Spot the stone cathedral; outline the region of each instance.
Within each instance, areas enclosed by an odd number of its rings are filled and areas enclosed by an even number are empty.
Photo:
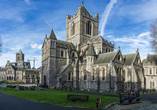
[[[60,87],[68,87],[77,88],[90,91],[108,92],[112,92],[114,93],[120,91],[141,90],[145,89],[145,85],[144,70],[141,62],[140,55],[138,49],[134,53],[128,54],[122,54],[119,46],[118,52],[113,50],[115,49],[114,44],[104,39],[101,35],[98,35],[99,14],[96,13],[94,17],[91,15],[84,5],[80,5],[78,9],[74,16],[68,15],[66,17],[66,41],[58,40],[52,28],[49,36],[46,35],[42,46],[42,66],[41,83],[44,85]]]

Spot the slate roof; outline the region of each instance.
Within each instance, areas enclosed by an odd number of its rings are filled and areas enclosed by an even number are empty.
[[[7,67],[2,67],[1,66],[0,71],[5,71],[9,68]]]
[[[157,66],[157,55],[155,54],[148,54],[146,59],[146,63],[151,62],[149,63],[153,63],[153,60]]]
[[[136,53],[131,53],[133,54],[124,54],[122,55],[124,60],[124,64],[127,65],[131,65],[131,62],[132,64],[136,56]]]
[[[95,56],[96,55],[93,44],[92,42],[89,46],[86,56]]]
[[[75,49],[75,45],[74,47],[73,43],[65,41],[58,40],[56,41],[58,44],[59,45],[66,46],[64,45],[69,46],[70,46],[70,47]]]
[[[100,54],[99,55],[97,59],[94,64],[106,63],[110,63],[110,61],[114,58],[118,51],[116,52],[111,52]]]
[[[35,74],[39,74],[39,70],[37,69],[26,69],[26,71],[24,72],[28,73],[32,73],[33,72]]]
[[[65,70],[69,65],[65,65],[61,67],[60,67],[57,73],[58,74],[60,74],[64,72]]]
[[[105,40],[104,39],[101,35],[95,35],[97,36],[93,36],[88,40],[92,41],[96,40],[100,41],[101,39]]]

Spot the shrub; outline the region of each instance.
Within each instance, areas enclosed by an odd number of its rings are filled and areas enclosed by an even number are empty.
[[[53,89],[56,89],[56,85],[55,88]]]
[[[20,90],[24,90],[24,86],[20,86],[19,88]]]
[[[67,90],[67,85],[65,88],[66,92]]]
[[[70,87],[70,93],[72,90],[71,85]]]
[[[63,87],[61,87],[61,90],[63,90]]]

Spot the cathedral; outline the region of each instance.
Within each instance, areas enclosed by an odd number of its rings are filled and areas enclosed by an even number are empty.
[[[94,91],[103,92],[110,92],[115,93],[120,91],[141,90],[145,90],[145,83],[144,70],[141,61],[139,52],[138,48],[135,53],[127,54],[122,54],[120,48],[116,51],[114,51],[115,48],[113,43],[107,41],[100,35],[98,35],[99,14],[96,13],[94,17],[91,15],[84,5],[80,5],[78,9],[74,16],[68,15],[66,17],[66,41],[58,40],[52,28],[49,36],[46,35],[42,47],[42,61],[41,82],[43,85],[61,87],[67,87],[78,88],[82,90]]]

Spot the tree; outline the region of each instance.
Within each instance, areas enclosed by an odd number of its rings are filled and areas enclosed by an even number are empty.
[[[2,44],[1,37],[1,33],[0,36],[0,55],[1,57],[2,49]]]
[[[150,42],[154,51],[157,52],[157,18],[155,21],[151,23],[150,33],[151,41]]]
[[[143,63],[147,60],[145,59],[143,59],[142,62]]]

